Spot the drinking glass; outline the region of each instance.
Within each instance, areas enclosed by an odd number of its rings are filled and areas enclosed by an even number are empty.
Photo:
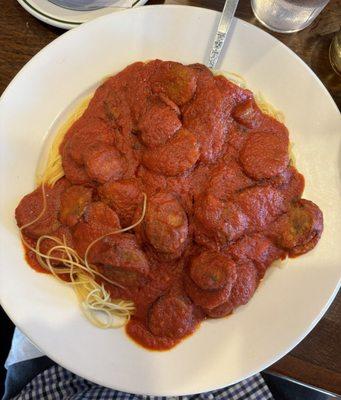
[[[319,14],[330,0],[251,0],[251,5],[254,13],[257,18],[263,25],[272,30],[278,32],[287,33],[299,31],[311,24],[312,22]]]
[[[337,72],[341,77],[341,28],[335,35],[331,43],[329,53],[330,61],[332,66],[336,73]]]

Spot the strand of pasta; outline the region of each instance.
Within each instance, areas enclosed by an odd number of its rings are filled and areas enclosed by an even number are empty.
[[[134,306],[133,302],[119,299],[112,300],[103,283],[100,285],[95,278],[99,277],[111,284],[124,289],[123,286],[109,279],[104,275],[97,271],[88,261],[88,254],[93,245],[101,240],[105,237],[129,231],[141,223],[144,218],[146,210],[147,196],[143,192],[143,202],[142,213],[139,219],[135,223],[128,227],[111,232],[100,237],[91,242],[87,248],[84,259],[82,259],[74,249],[67,245],[65,235],[62,240],[50,235],[43,235],[39,237],[34,248],[28,243],[23,234],[23,230],[35,223],[43,216],[47,208],[45,183],[42,183],[41,187],[43,199],[43,205],[42,210],[35,219],[20,227],[20,234],[22,241],[26,247],[34,253],[40,266],[51,273],[54,277],[62,283],[71,286],[76,294],[84,315],[90,322],[99,327],[104,328],[116,328],[125,325],[129,320],[134,310]],[[41,243],[45,240],[49,240],[55,243],[46,254],[41,252]],[[52,262],[62,263],[63,267],[53,265]],[[68,274],[68,280],[63,279],[59,276]]]
[[[262,112],[270,116],[283,123],[285,120],[284,113],[276,108],[270,103],[266,100],[264,96],[261,92],[257,92],[255,96],[255,100],[258,106]],[[249,88],[248,87],[247,82],[243,76],[239,74],[233,72],[219,71],[215,71],[216,74],[219,74],[225,77],[237,85],[245,89]]]
[[[134,228],[140,224],[144,218],[146,211],[147,197],[145,193],[143,193],[143,205],[141,217],[135,223],[128,227],[121,229],[120,232],[121,233],[125,232]],[[110,236],[115,233],[108,233],[98,238],[91,243],[86,250],[84,258],[85,264],[87,267],[88,265],[88,256],[91,248],[98,242],[104,238],[108,236]]]
[[[37,176],[37,182],[40,183],[45,182],[51,186],[52,186],[65,175],[62,164],[62,157],[59,152],[59,147],[70,124],[80,117],[84,111],[90,100],[90,96],[82,102],[78,110],[58,133],[51,147],[48,157],[47,165],[45,170],[43,176]],[[262,112],[273,117],[280,122],[284,122],[284,114],[267,101],[261,92],[258,92],[255,96],[255,100]],[[243,88],[248,88],[247,82],[243,76],[234,72],[218,71],[212,71],[216,74],[222,75],[237,85]]]
[[[51,146],[49,150],[47,158],[47,162],[43,169],[43,174],[39,173],[41,168],[38,168],[38,172],[36,175],[36,181],[38,187],[41,183],[46,183],[51,186],[52,186],[60,179],[65,175],[62,165],[62,157],[59,150],[64,138],[66,133],[73,123],[79,119],[83,114],[87,108],[93,96],[93,93],[80,101],[75,110],[66,120],[61,126],[55,136]]]
[[[46,213],[47,206],[45,184],[53,187],[55,183],[65,175],[62,164],[62,158],[59,149],[70,122],[74,122],[84,111],[91,98],[87,98],[82,104],[79,109],[58,133],[51,147],[46,167],[43,174],[37,177],[37,182],[41,184],[43,200],[43,209],[34,220],[20,227],[20,233],[22,241],[26,247],[34,253],[40,266],[51,273],[55,278],[64,284],[71,286],[75,292],[83,312],[87,319],[95,325],[102,328],[117,327],[121,326],[128,322],[134,310],[134,305],[131,301],[119,300],[111,300],[110,294],[103,285],[95,281],[97,277],[124,290],[123,286],[109,279],[95,269],[88,261],[89,252],[93,246],[105,237],[129,231],[141,223],[145,216],[147,197],[143,193],[143,205],[141,217],[131,226],[108,233],[94,240],[87,248],[83,260],[74,249],[67,245],[65,237],[61,240],[55,236],[43,235],[37,240],[36,247],[32,247],[26,240],[23,234],[23,230],[38,221]],[[265,100],[262,94],[258,93],[255,98],[260,110],[281,122],[285,121],[282,113]],[[247,88],[247,82],[241,75],[231,72],[218,72],[242,88]],[[46,254],[41,252],[41,245],[44,240],[49,240],[55,243]],[[104,321],[98,315],[98,310],[106,317]],[[62,263],[63,267],[53,265],[53,262]],[[67,275],[69,280],[61,279],[63,275]]]

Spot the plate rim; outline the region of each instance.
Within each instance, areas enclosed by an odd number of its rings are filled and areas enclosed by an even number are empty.
[[[79,22],[67,19],[63,19],[57,18],[53,15],[44,12],[40,10],[33,4],[31,0],[17,0],[20,5],[30,14],[39,20],[51,26],[67,30],[72,29],[78,26],[90,21],[90,20],[83,22]],[[136,0],[131,9],[139,6],[143,6],[148,0]],[[115,10],[121,12],[127,10]],[[91,10],[86,12],[91,14]],[[54,4],[55,7],[60,7]],[[76,12],[82,12],[80,11],[75,11]],[[96,18],[100,18],[100,16]]]
[[[254,28],[259,30],[268,37],[276,41],[277,45],[283,48],[287,51],[300,63],[304,66],[307,70],[316,80],[320,87],[328,96],[336,111],[339,112],[339,109],[331,94],[317,75],[307,63],[289,47],[261,27],[253,24],[238,17],[234,16],[232,19],[247,26],[251,26]],[[162,8],[170,8],[199,9],[209,13],[221,15],[221,12],[209,8],[180,4],[153,4],[141,7],[137,4],[134,7],[120,11],[119,13],[124,13],[139,10],[143,8],[145,9]],[[71,34],[76,29],[69,29],[54,39],[31,57],[18,72],[9,83],[1,95],[0,100],[7,91],[7,90],[33,59],[42,53],[55,42],[59,40],[63,36]],[[74,22],[75,26],[74,27],[78,30],[82,29],[81,27],[85,24],[91,24],[100,19],[106,18],[113,13],[109,13],[82,23]],[[28,0],[16,0],[20,3],[30,1]],[[138,0],[141,2],[146,2],[149,0]],[[219,59],[218,64],[219,66]]]
[[[272,364],[289,352],[313,329],[323,316],[334,299],[339,289],[341,283],[339,278],[339,281],[330,297],[315,319],[311,323],[309,327],[297,338],[293,342],[293,343],[282,352],[274,357],[269,362],[262,365],[261,370]],[[314,72],[302,59],[289,48],[277,39],[265,31],[245,21],[238,19],[238,21],[244,24],[253,26],[255,28],[259,29],[274,39],[287,50],[294,54],[299,61],[304,64],[306,70],[310,72],[313,76],[319,83],[320,87],[324,89],[325,93],[327,93],[329,98],[334,105],[337,112],[339,111],[334,100],[331,96],[329,92]],[[22,73],[25,73],[26,67],[36,56],[43,52],[56,41],[57,41],[64,35],[61,35],[42,49],[20,70],[7,87],[0,98],[0,108],[1,106],[1,101],[5,96],[7,92],[16,81],[20,77]],[[213,10],[200,7],[194,7],[182,5],[166,5],[166,7],[179,8],[199,8],[211,13],[218,14],[220,13]],[[241,379],[229,384],[234,384],[250,376],[259,371],[257,367],[254,371],[244,376]],[[153,8],[165,7],[165,5],[153,5],[148,7]],[[85,24],[98,23],[97,18],[94,20],[88,22]],[[206,390],[214,390],[219,389],[219,387],[214,386]],[[110,15],[105,15],[98,18],[108,18]],[[122,12],[131,12],[131,8],[127,10],[123,10]],[[72,34],[71,31],[63,34],[65,35]],[[178,391],[171,395],[179,395]],[[135,394],[146,394],[142,392],[138,392]],[[183,393],[184,395],[189,394],[194,394],[191,392],[189,393]],[[115,389],[124,391],[124,388]],[[91,376],[85,378],[92,380]],[[6,307],[3,306],[6,313],[7,313]],[[158,395],[157,392],[151,395]],[[79,25],[79,30],[83,28]],[[96,382],[100,382],[96,377]],[[0,298],[2,297],[0,292]],[[21,329],[20,324],[19,327]]]

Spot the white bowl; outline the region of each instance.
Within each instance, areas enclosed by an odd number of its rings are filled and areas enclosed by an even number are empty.
[[[219,17],[218,13],[204,9],[176,6],[150,6],[104,16],[63,35],[40,52],[23,68],[0,99],[0,118],[1,146],[0,171],[2,192],[0,207],[1,216],[0,235],[1,256],[0,273],[0,301],[11,319],[48,356],[73,372],[102,385],[137,394],[174,395],[197,393],[233,384],[265,368],[287,353],[305,337],[326,311],[339,288],[341,251],[340,166],[341,123],[339,113],[331,97],[316,76],[292,51],[263,31],[235,18],[219,69],[238,72],[246,78],[252,91],[261,91],[273,104],[284,112],[294,146],[298,168],[306,178],[305,197],[317,203],[324,213],[325,229],[317,247],[306,255],[286,262],[283,268],[274,267],[269,270],[252,300],[228,318],[203,322],[199,330],[169,352],[150,352],[138,346],[128,338],[123,330],[101,330],[88,323],[81,314],[73,292],[47,275],[37,273],[26,265],[14,217],[14,209],[22,196],[33,189],[35,170],[43,144],[80,97],[105,77],[115,73],[134,61],[158,58],[176,60],[186,63],[205,62]]]

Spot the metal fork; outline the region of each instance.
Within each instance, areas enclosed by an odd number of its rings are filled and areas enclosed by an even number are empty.
[[[212,48],[207,64],[208,67],[214,69],[216,65],[222,50],[226,37],[231,25],[232,20],[236,10],[239,0],[226,0],[218,26],[216,34],[213,43]]]

